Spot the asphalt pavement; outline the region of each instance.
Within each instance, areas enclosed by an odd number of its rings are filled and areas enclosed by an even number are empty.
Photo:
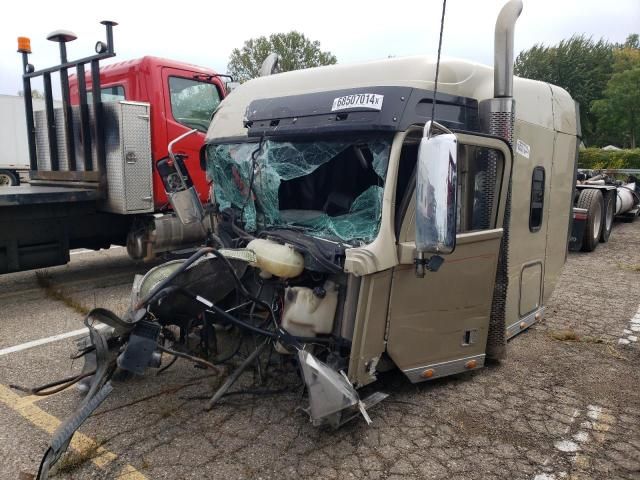
[[[116,383],[114,392],[81,428],[68,455],[62,459],[52,478],[199,479],[299,478],[434,479],[640,479],[640,393],[639,389],[640,333],[640,222],[616,224],[609,243],[588,254],[570,254],[543,321],[510,341],[507,360],[479,371],[412,386],[400,373],[386,374],[376,386],[392,395],[370,412],[373,422],[369,427],[360,418],[337,430],[314,428],[300,409],[300,394],[294,391],[276,396],[243,395],[228,398],[209,412],[204,411],[205,398],[212,393],[221,380],[181,360],[159,377],[152,374]],[[99,252],[76,252],[67,266],[0,276],[0,458],[0,479],[33,478],[52,431],[76,406],[81,396],[74,388],[49,397],[33,397],[8,388],[10,384],[37,385],[79,372],[81,364],[70,359],[78,337],[55,339],[83,328],[83,311],[99,305],[121,314],[127,309],[133,275],[146,271],[151,265],[132,263],[122,248]]]

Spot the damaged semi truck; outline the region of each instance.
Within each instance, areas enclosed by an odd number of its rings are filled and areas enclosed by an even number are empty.
[[[208,245],[190,258],[159,265],[134,282],[131,309],[122,319],[99,308],[86,318],[92,336],[79,350],[88,359],[83,374],[66,382],[86,381],[89,391],[78,410],[57,432],[43,461],[43,473],[58,456],[73,432],[112,389],[108,379],[117,368],[139,373],[162,364],[162,355],[188,359],[213,368],[222,360],[220,347],[232,330],[264,339],[245,343],[253,346],[206,405],[212,407],[249,366],[263,372],[275,351],[291,361],[306,387],[312,423],[338,426],[361,412],[368,420],[367,408],[385,396],[377,393],[361,401],[356,389],[373,383],[382,371],[396,367],[415,383],[481,368],[487,358],[503,358],[507,340],[541,318],[565,262],[575,181],[576,150],[580,137],[576,103],[559,87],[513,76],[513,29],[523,6],[520,0],[510,0],[501,11],[495,28],[495,68],[459,60],[441,60],[425,57],[395,58],[357,65],[338,65],[271,75],[247,81],[221,102],[209,127],[200,161],[211,179],[217,214]],[[200,222],[202,209],[179,167],[180,198],[169,195],[184,221]],[[109,330],[94,329],[94,320],[108,324]]]

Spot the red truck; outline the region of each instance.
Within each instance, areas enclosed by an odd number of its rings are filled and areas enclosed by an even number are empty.
[[[205,236],[201,225],[183,225],[173,213],[156,166],[158,161],[168,156],[168,142],[193,129],[199,130],[178,143],[175,152],[182,158],[200,198],[205,201],[210,193],[207,179],[199,164],[200,149],[213,112],[226,93],[225,76],[207,68],[155,57],[145,57],[100,67],[99,61],[115,56],[113,44],[113,22],[105,21],[107,41],[96,43],[96,55],[69,62],[66,53],[66,43],[76,38],[71,32],[59,30],[46,37],[59,44],[61,61],[59,65],[37,71],[29,62],[30,45],[27,38],[20,37],[18,50],[22,56],[30,167],[30,185],[5,188],[0,193],[0,274],[68,263],[70,249],[79,248],[99,249],[113,245],[126,245],[132,258],[141,258],[201,242]],[[35,113],[31,102],[31,79],[43,77],[46,109]],[[58,72],[60,76],[62,107],[55,109],[50,78]]]

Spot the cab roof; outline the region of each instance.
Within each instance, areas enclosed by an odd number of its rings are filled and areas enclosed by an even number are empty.
[[[210,75],[214,75],[218,73],[211,69],[184,62],[177,61],[160,57],[150,56],[145,56],[140,58],[130,60],[120,61],[114,63],[102,65],[100,67],[100,71],[106,73],[123,73],[131,69],[135,69],[159,67],[167,67],[179,69],[183,69]]]
[[[211,69],[187,63],[159,57],[151,56],[146,56],[135,59],[120,61],[104,65],[100,64],[100,73],[103,78],[108,78],[114,76],[123,76],[134,71],[146,70],[147,71],[157,68],[167,67],[172,68],[186,70],[207,75],[211,75],[215,76],[218,73]],[[91,72],[87,70],[86,77],[87,81],[90,81]],[[70,81],[75,81],[76,74],[69,75]]]
[[[357,64],[341,64],[287,72],[253,79],[236,88],[219,106],[207,133],[206,143],[214,143],[219,139],[247,137],[248,130],[245,125],[248,106],[256,100],[284,97],[339,90],[385,86],[407,87],[433,91],[436,66],[435,58],[427,56],[393,58]],[[568,93],[561,88],[542,82],[514,77],[514,96],[516,100],[516,119],[554,130],[576,134],[575,105]],[[437,91],[450,95],[475,99],[479,101],[493,97],[493,68],[473,62],[445,57],[441,60]]]

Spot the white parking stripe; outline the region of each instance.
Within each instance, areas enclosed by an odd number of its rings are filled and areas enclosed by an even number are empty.
[[[87,327],[80,329],[56,335],[45,338],[32,341],[0,350],[0,357],[8,354],[17,352],[50,343],[57,341],[82,335],[87,334],[89,331]],[[95,327],[99,329],[107,327],[107,325],[100,324]]]
[[[623,330],[623,334],[618,341],[618,345],[622,345],[624,346],[632,344],[638,342],[638,337],[640,334],[640,308],[639,306],[637,313],[633,316],[629,322],[628,326]]]

